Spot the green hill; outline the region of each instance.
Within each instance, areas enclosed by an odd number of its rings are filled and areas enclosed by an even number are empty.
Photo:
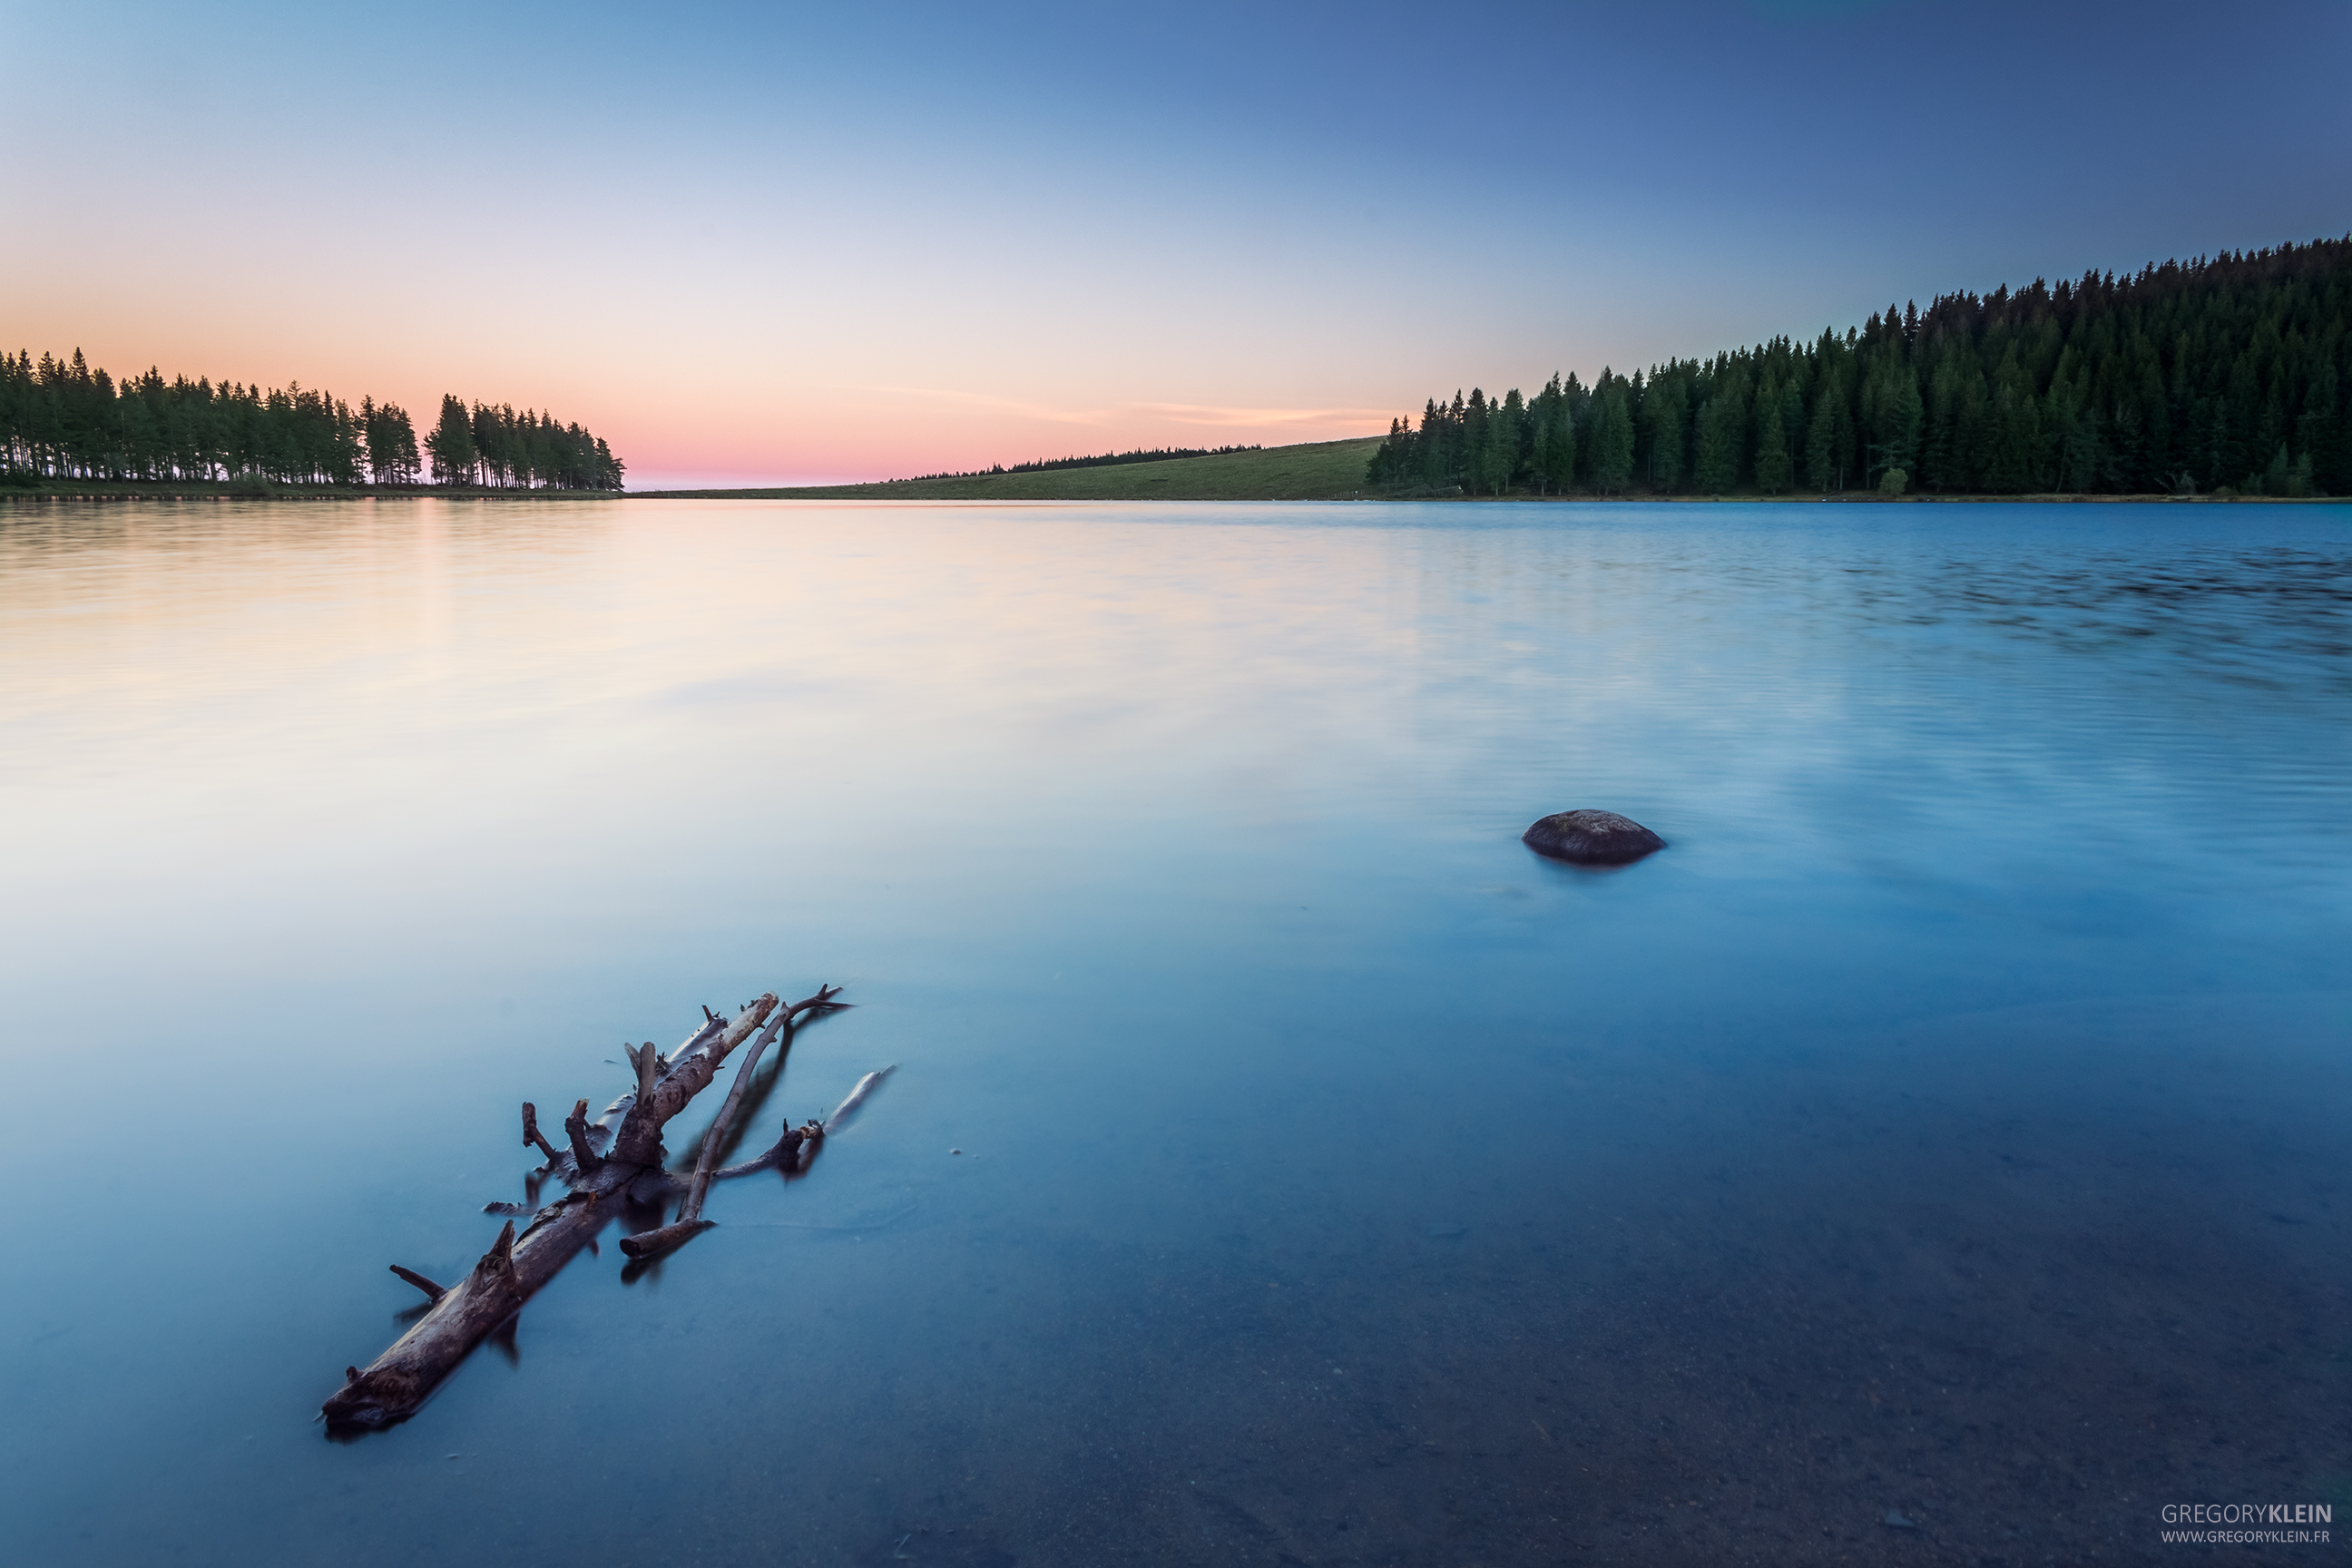
[[[1366,467],[1382,439],[1365,437],[1162,461],[934,479],[892,481],[835,487],[652,491],[631,491],[632,496],[734,499],[1039,500],[1257,500],[1346,499],[1369,490],[1363,483]]]

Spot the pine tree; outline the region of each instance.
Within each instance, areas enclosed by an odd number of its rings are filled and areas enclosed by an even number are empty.
[[[1737,369],[1726,366],[1716,373],[1712,393],[1699,409],[1694,457],[1694,481],[1701,493],[1721,495],[1736,489],[1740,476],[1747,420],[1744,378]]]
[[[1629,486],[1633,468],[1634,436],[1627,384],[1605,368],[1593,394],[1588,441],[1591,455],[1589,471],[1591,487],[1603,495],[1621,493]]]
[[[1426,401],[1417,443],[1412,450],[1418,468],[1411,476],[1423,488],[1434,488],[1442,479],[1445,417],[1444,411],[1432,399]]]
[[[1825,495],[1836,486],[1835,441],[1839,404],[1833,393],[1817,397],[1813,412],[1808,423],[1805,439],[1805,477],[1809,487]]]
[[[1640,408],[1645,473],[1649,485],[1655,490],[1670,493],[1680,489],[1685,477],[1685,429],[1688,417],[1688,378],[1679,366],[1671,365],[1652,374]]]
[[[1573,485],[1577,461],[1577,440],[1572,403],[1570,389],[1575,382],[1572,374],[1564,385],[1556,372],[1550,384],[1551,401],[1546,416],[1549,434],[1549,453],[1545,472],[1548,484],[1555,493],[1563,492]]]
[[[432,477],[436,483],[453,485],[477,481],[479,458],[472,419],[465,405],[453,395],[444,395],[438,424],[424,443],[431,456]]]
[[[1510,388],[1501,404],[1490,409],[1486,464],[1482,477],[1488,492],[1498,496],[1506,493],[1517,476],[1520,464],[1526,406],[1519,390]]]
[[[1757,487],[1768,494],[1780,494],[1786,490],[1793,479],[1780,387],[1768,382],[1757,401],[1757,428],[1755,467]]]
[[[1485,462],[1489,437],[1489,408],[1482,389],[1474,386],[1463,413],[1460,433],[1459,457],[1451,476],[1470,493],[1478,493],[1483,488]]]

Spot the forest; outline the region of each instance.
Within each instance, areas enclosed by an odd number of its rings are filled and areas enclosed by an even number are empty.
[[[1784,337],[1704,360],[1670,360],[1626,377],[1606,369],[1591,386],[1555,375],[1540,392],[1428,401],[1418,423],[1398,418],[1369,465],[1367,481],[1400,494],[1843,492],[2342,495],[2352,492],[2352,429],[2343,407],[2352,370],[2352,237],[2150,265],[2136,276],[2090,273],[2076,281],[1943,296],[1800,344]]]
[[[76,350],[68,359],[0,353],[0,466],[6,479],[178,481],[257,479],[302,485],[415,485],[428,474],[434,483],[496,488],[620,490],[625,466],[603,439],[546,414],[444,397],[436,423],[420,442],[409,415],[399,405],[363,397],[357,410],[330,394],[292,384],[282,390],[177,377],[167,383],[156,369],[119,383]]]

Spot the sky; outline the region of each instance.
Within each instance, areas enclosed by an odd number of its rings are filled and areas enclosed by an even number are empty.
[[[85,351],[95,363],[388,397],[427,424],[442,395],[550,410],[606,437],[629,464],[631,486],[814,482],[899,476],[1136,447],[1271,444],[1370,434],[1457,387],[1499,390],[1855,324],[1890,302],[2352,231],[2352,0],[1955,5],[1923,0],[1716,0],[1635,5],[934,5],[280,4],[274,0],[0,0],[9,148],[0,173],[0,342],[12,350]]]

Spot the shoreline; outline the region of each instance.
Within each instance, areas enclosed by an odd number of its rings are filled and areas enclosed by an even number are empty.
[[[494,501],[672,500],[1060,503],[1187,502],[1433,502],[1484,505],[1506,502],[1587,505],[1822,504],[1912,505],[2007,503],[2326,503],[2340,498],[2164,493],[2105,494],[2041,492],[2024,494],[1831,492],[1795,489],[1772,496],[1749,488],[1723,493],[1639,491],[1603,495],[1586,490],[1544,496],[1518,489],[1500,496],[1466,494],[1458,487],[1366,484],[1367,468],[1382,438],[1365,437],[1145,462],[815,486],[757,486],[593,490],[420,484],[257,484],[250,479],[222,480],[48,479],[37,486],[0,486],[0,500],[31,504],[172,501],[348,501],[425,499]]]
[[[629,493],[623,491],[480,487],[335,485],[271,485],[265,492],[239,488],[239,481],[56,480],[35,487],[0,486],[0,502],[114,502],[141,500],[284,501],[359,500],[415,499],[540,500],[618,500]]]
[[[1886,505],[1988,504],[2352,504],[2352,497],[2072,493],[1885,495],[1856,491],[1818,495],[1790,493],[1549,495],[1513,492],[1499,496],[1389,494],[1359,491],[1281,495],[1207,493],[1176,496],[1106,493],[1009,494],[911,493],[917,482],[889,481],[868,486],[606,491],[445,487],[284,487],[261,494],[237,491],[231,486],[115,481],[86,485],[66,482],[33,489],[0,489],[0,504],[112,503],[144,501],[286,502],[432,500],[504,501],[618,501],[670,500],[787,500],[888,503],[1076,504],[1269,501],[1467,504],[1520,503],[1594,505],[1829,504]]]
[[[1604,505],[1679,504],[1864,504],[1868,505],[2067,503],[2352,504],[2352,497],[2295,497],[2077,493],[1993,494],[1908,494],[1892,497],[1863,492],[1842,492],[1824,496],[1785,493],[1554,495],[1512,492],[1498,496],[1351,494],[1287,497],[1210,496],[1181,498],[1186,500],[1232,501],[1277,500],[1321,503],[1334,502],[1474,504],[1520,503]],[[926,503],[951,500],[1007,504],[1132,502],[1178,499],[1112,495],[1033,497],[998,496],[925,496],[843,492],[840,487],[804,490],[781,489],[631,491],[617,500],[776,500]]]

